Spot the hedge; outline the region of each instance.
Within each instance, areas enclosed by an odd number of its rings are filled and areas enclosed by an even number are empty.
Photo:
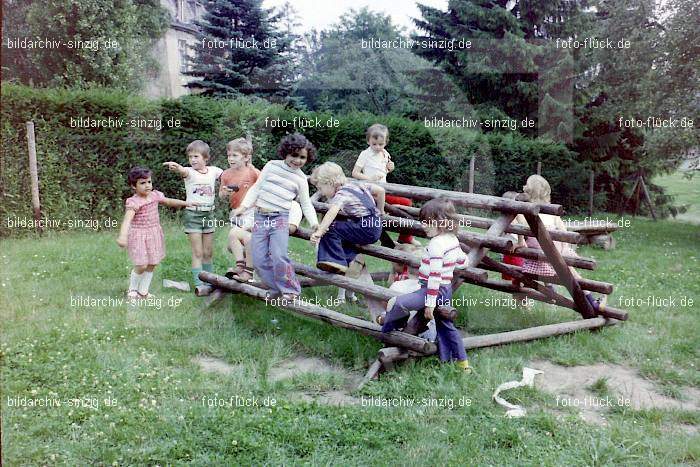
[[[254,164],[259,167],[274,157],[278,140],[291,131],[293,118],[322,122],[320,126],[301,130],[317,147],[319,157],[315,164],[334,159],[350,171],[358,153],[366,147],[365,130],[371,123],[382,122],[390,128],[388,149],[397,166],[388,181],[449,189],[466,190],[470,157],[476,156],[476,192],[493,194],[520,189],[528,175],[534,172],[538,160],[542,161],[544,175],[552,185],[554,202],[563,204],[572,212],[587,206],[585,169],[565,146],[544,140],[534,140],[510,133],[483,134],[459,129],[426,129],[422,123],[395,116],[381,117],[365,113],[338,115],[295,111],[257,100],[227,100],[190,96],[178,99],[151,101],[115,90],[97,89],[85,91],[37,89],[10,84],[2,86],[2,148],[0,164],[0,213],[2,220],[0,235],[11,234],[6,218],[32,218],[28,171],[25,121],[35,121],[42,210],[44,217],[55,219],[122,217],[124,200],[132,193],[126,182],[126,173],[132,165],[148,166],[154,171],[154,186],[171,197],[184,197],[184,186],[176,175],[163,169],[162,162],[172,159],[186,165],[185,147],[194,139],[203,139],[212,147],[212,164],[226,168],[225,143],[231,139],[250,134],[255,148]],[[126,122],[121,128],[76,128],[76,118],[110,119]],[[133,128],[126,124],[134,119],[155,119],[162,121],[163,128]],[[180,120],[180,127],[167,128],[165,123],[171,119]],[[289,127],[271,126],[272,121],[289,122]],[[332,118],[337,124],[325,125]]]

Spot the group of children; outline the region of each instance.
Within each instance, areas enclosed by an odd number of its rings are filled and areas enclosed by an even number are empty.
[[[210,147],[200,139],[187,146],[188,168],[173,161],[162,164],[182,177],[186,190],[186,201],[170,199],[153,188],[150,170],[138,166],[129,170],[128,181],[135,194],[126,201],[126,212],[117,241],[120,247],[126,247],[133,264],[127,296],[132,299],[149,297],[149,287],[154,269],[165,256],[163,233],[158,217],[158,204],[184,208],[184,231],[188,236],[192,253],[192,274],[197,295],[206,294],[209,289],[199,278],[200,271],[212,271],[213,234],[216,222],[212,216],[215,206],[217,180],[219,197],[227,200],[231,209],[228,248],[235,258],[235,267],[226,272],[227,277],[246,282],[252,280],[254,271],[269,290],[269,297],[295,301],[301,290],[288,254],[289,235],[297,229],[303,214],[313,232],[309,240],[318,245],[316,266],[321,270],[344,275],[357,255],[355,246],[375,243],[383,235],[381,219],[385,203],[411,205],[410,199],[386,196],[384,189],[372,182],[384,181],[395,165],[385,147],[388,141],[388,128],[376,123],[367,130],[368,148],[361,153],[352,172],[353,177],[367,182],[349,181],[338,164],[327,162],[317,167],[310,178],[319,196],[325,198],[329,207],[320,224],[310,198],[308,181],[301,168],[315,159],[315,146],[300,134],[287,135],[281,140],[277,152],[278,160],[271,160],[260,171],[251,164],[253,149],[251,142],[243,137],[227,143],[228,170],[209,165]],[[410,311],[418,310],[418,320],[424,323],[434,319],[441,361],[454,361],[466,371],[470,371],[462,339],[450,316],[435,311],[450,304],[454,270],[465,266],[466,257],[455,234],[459,225],[454,205],[445,199],[435,199],[423,204],[419,216],[430,241],[423,252],[418,273],[419,288],[389,301],[386,312],[376,319],[385,333],[406,326]],[[534,202],[549,202],[546,180],[531,177],[524,188]],[[522,269],[546,275],[550,272],[541,269],[552,266],[545,264],[524,264]],[[408,245],[418,243],[409,236],[402,236],[398,242]],[[545,219],[547,225],[560,226],[555,220]],[[521,246],[531,246],[528,240],[521,239]]]

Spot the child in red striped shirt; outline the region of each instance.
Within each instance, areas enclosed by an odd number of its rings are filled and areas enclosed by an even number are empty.
[[[392,298],[387,305],[388,312],[377,319],[382,326],[382,332],[388,332],[405,327],[411,310],[422,310],[425,321],[435,319],[439,355],[442,362],[454,361],[466,371],[471,371],[461,336],[451,320],[434,312],[436,306],[450,306],[452,291],[451,285],[454,268],[465,268],[466,255],[462,250],[455,234],[459,227],[454,206],[449,200],[435,199],[426,203],[420,210],[419,217],[430,240],[424,251],[418,275],[421,288],[415,292]]]

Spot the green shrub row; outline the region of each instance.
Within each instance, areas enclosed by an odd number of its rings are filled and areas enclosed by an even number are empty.
[[[191,140],[202,139],[212,147],[212,164],[226,168],[225,144],[228,140],[248,134],[252,136],[255,149],[254,163],[259,167],[274,156],[279,139],[292,130],[293,117],[321,125],[300,130],[319,148],[317,163],[334,159],[350,171],[358,154],[366,147],[365,128],[379,120],[390,128],[389,149],[397,168],[388,178],[392,182],[449,189],[467,190],[470,157],[476,156],[476,192],[494,194],[521,188],[528,175],[534,172],[538,160],[542,162],[544,175],[553,186],[553,202],[564,204],[570,212],[586,206],[585,171],[565,146],[542,140],[531,140],[515,134],[483,134],[457,129],[426,129],[422,123],[399,117],[380,117],[363,113],[342,116],[289,110],[263,101],[221,100],[192,96],[174,100],[151,101],[113,90],[74,91],[37,89],[5,84],[2,89],[2,148],[0,164],[0,214],[2,218],[1,235],[10,234],[5,218],[32,216],[25,123],[30,120],[35,123],[43,216],[54,219],[121,217],[123,202],[132,192],[126,181],[126,173],[132,165],[148,166],[154,171],[154,186],[172,197],[184,197],[184,186],[176,175],[163,169],[162,163],[171,159],[186,165],[185,148]],[[123,120],[125,125],[120,128],[76,128],[76,120],[85,118]],[[126,124],[135,119],[148,121],[156,118],[162,122],[163,128],[134,128]],[[166,127],[168,120],[179,120],[180,127]],[[287,121],[287,127],[272,124]],[[326,125],[330,119],[335,119],[337,124]]]

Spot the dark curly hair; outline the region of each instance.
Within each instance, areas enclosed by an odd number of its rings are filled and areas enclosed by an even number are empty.
[[[152,173],[150,169],[138,166],[131,168],[127,174],[127,178],[129,186],[134,187],[139,179],[143,179],[151,177]]]
[[[296,133],[286,136],[282,139],[278,147],[277,152],[278,156],[282,159],[284,159],[289,155],[298,153],[301,149],[307,149],[307,163],[312,163],[316,156],[316,147],[302,135],[298,133]]]

